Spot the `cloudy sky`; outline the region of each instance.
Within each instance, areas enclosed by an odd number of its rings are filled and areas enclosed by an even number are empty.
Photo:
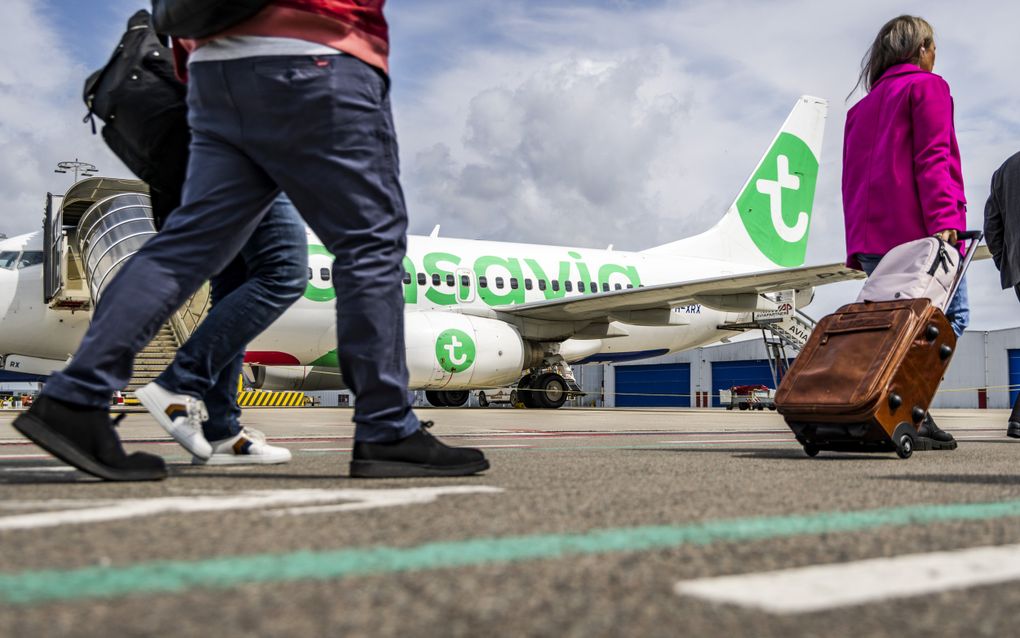
[[[826,263],[844,258],[839,184],[842,129],[861,57],[882,22],[902,12],[923,15],[935,26],[938,48],[937,70],[952,86],[972,227],[980,227],[992,171],[1020,147],[1020,81],[1017,77],[1016,27],[1020,22],[1020,5],[996,0],[832,3],[813,0],[470,0],[390,0],[386,9],[391,26],[394,109],[401,146],[401,161],[413,232],[426,233],[437,223],[451,236],[638,250],[707,229],[726,210],[796,99],[802,93],[828,98],[830,108],[807,262]],[[143,0],[5,0],[0,37],[0,197],[5,201],[0,230],[10,235],[40,228],[43,194],[65,190],[71,180],[52,171],[57,161],[79,157],[97,164],[104,174],[128,174],[82,121],[81,85],[88,73],[104,63],[133,10],[147,6]],[[1000,292],[994,268],[985,262],[971,269],[972,328],[989,329],[1020,325],[1020,308],[1011,292]],[[821,291],[810,312],[818,316],[855,297],[857,284],[843,284]]]

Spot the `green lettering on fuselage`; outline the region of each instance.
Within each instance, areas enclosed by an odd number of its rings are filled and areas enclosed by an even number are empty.
[[[570,250],[567,255],[572,261],[559,261],[556,277],[550,277],[536,259],[526,258],[487,256],[478,257],[473,264],[462,264],[462,258],[452,253],[442,252],[427,252],[422,258],[420,271],[410,256],[404,256],[402,263],[404,272],[403,295],[406,304],[415,305],[421,302],[419,290],[419,275],[426,275],[424,298],[438,306],[452,306],[461,303],[471,303],[473,287],[479,298],[486,306],[495,307],[527,303],[527,290],[541,292],[545,300],[555,300],[567,296],[567,282],[581,294],[593,294],[591,288],[594,281],[599,292],[627,286],[636,288],[643,285],[636,267],[610,263],[599,266],[597,280],[593,280],[590,266],[582,261],[582,254]],[[316,288],[310,281],[305,297],[312,301],[320,302],[333,301],[335,293],[332,287]],[[320,245],[309,246],[309,254],[332,256]],[[478,282],[483,276],[486,280],[484,288]],[[499,268],[498,274],[493,275],[492,268]],[[468,274],[472,270],[474,274],[473,282]],[[439,284],[435,284],[434,277],[438,277]],[[449,285],[452,276],[454,285]]]
[[[405,255],[403,259],[403,267],[405,271],[410,277],[410,283],[403,283],[404,299],[406,304],[417,304],[418,296],[417,270],[409,257]]]
[[[626,277],[631,285],[635,288],[640,287],[641,283],[639,275],[635,267],[630,265],[626,267],[614,264],[605,264],[599,270],[599,282],[600,288],[605,289],[607,284],[610,284],[610,277],[614,274],[620,274]],[[612,289],[612,284],[609,288]]]
[[[461,258],[450,253],[436,252],[426,254],[423,259],[425,272],[430,279],[426,284],[430,286],[425,294],[426,298],[438,305],[453,305],[457,302],[455,293],[443,293],[436,289],[431,280],[434,275],[438,275],[440,279],[440,285],[444,284],[446,277],[454,274],[453,270],[445,270],[439,267],[439,263],[446,262],[455,266],[460,264]]]
[[[482,256],[475,263],[473,267],[477,278],[486,277],[486,287],[478,286],[479,297],[489,306],[501,306],[525,303],[525,292],[523,282],[523,276],[519,260],[512,258],[508,259],[492,256]],[[505,293],[497,292],[495,278],[487,275],[487,271],[494,266],[500,266],[509,272],[509,278],[517,280],[517,288],[513,289],[509,281],[503,283],[506,289]]]
[[[560,284],[555,291],[551,284],[551,280],[546,274],[543,268],[533,259],[525,259],[525,262],[537,278],[546,282],[545,289],[542,291],[546,300],[562,298],[566,293],[565,289],[562,287],[562,283],[569,277],[570,267],[569,262],[560,262],[559,267],[559,279],[557,280]]]

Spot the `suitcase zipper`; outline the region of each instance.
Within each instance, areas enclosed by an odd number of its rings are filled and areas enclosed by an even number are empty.
[[[939,241],[939,246],[936,257],[931,267],[927,273],[929,276],[933,276],[940,265],[945,273],[949,273],[949,256],[946,247],[945,241],[940,238],[942,237],[934,237]]]

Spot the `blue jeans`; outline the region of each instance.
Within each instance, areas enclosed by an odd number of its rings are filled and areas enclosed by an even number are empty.
[[[210,416],[203,429],[207,440],[217,441],[233,437],[242,430],[239,421],[241,411],[236,402],[238,380],[247,344],[279,317],[292,303],[301,297],[307,285],[307,252],[305,226],[290,200],[282,193],[276,200],[240,253],[225,269],[211,279],[212,309],[186,343],[178,350],[173,363],[155,380],[159,385],[172,392],[190,395],[204,400]]]
[[[947,308],[945,313],[957,337],[961,336],[968,325],[970,316],[967,288],[966,275],[964,275],[953,298]],[[884,255],[868,254],[857,254],[856,256],[866,274],[870,276]]]
[[[131,375],[133,359],[171,314],[211,276],[224,270],[252,236],[281,189],[288,194],[303,217],[335,259],[332,270],[337,310],[338,356],[343,379],[355,394],[355,440],[380,443],[407,437],[420,427],[408,401],[402,280],[407,218],[398,172],[397,146],[390,108],[388,79],[382,72],[348,55],[258,57],[191,64],[188,88],[188,116],[193,138],[182,205],[168,218],[166,226],[123,266],[105,291],[77,353],[64,371],[51,376],[42,394],[78,405],[106,408],[113,390],[124,387]]]

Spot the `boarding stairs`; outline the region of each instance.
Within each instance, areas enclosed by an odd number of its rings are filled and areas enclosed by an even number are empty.
[[[156,234],[147,187],[142,182],[107,178],[90,178],[77,183],[61,198],[47,195],[45,230],[46,254],[44,296],[51,309],[75,312],[95,306],[119,269],[149,239]],[[204,286],[179,309],[136,357],[132,377],[123,394],[124,403],[135,403],[134,391],[155,379],[173,360],[179,346],[187,340],[207,313],[209,306],[208,284]]]
[[[150,343],[136,356],[133,370],[132,377],[125,389],[125,402],[130,403],[136,390],[156,379],[173,361],[179,344],[171,327],[168,323],[162,327]]]
[[[733,324],[725,324],[718,327],[732,330],[743,331],[756,329],[761,331],[775,388],[776,389],[789,368],[791,357],[796,355],[806,343],[816,324],[812,318],[798,309],[794,314],[779,317],[773,313],[753,313],[751,321]]]

